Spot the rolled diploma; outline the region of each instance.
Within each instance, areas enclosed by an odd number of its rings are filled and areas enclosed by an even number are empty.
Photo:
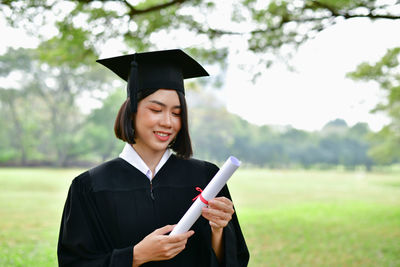
[[[240,165],[241,163],[236,157],[230,156],[206,187],[201,193],[201,194],[206,201],[213,199],[220,191],[230,178]],[[178,223],[171,232],[170,235],[174,235],[183,233],[188,231],[195,222],[200,217],[202,209],[206,204],[202,202],[199,196],[187,211]]]

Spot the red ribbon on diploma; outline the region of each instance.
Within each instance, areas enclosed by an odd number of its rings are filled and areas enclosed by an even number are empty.
[[[203,190],[199,187],[195,187],[197,188],[195,189],[201,193],[199,194],[194,198],[191,200],[194,201],[198,198],[200,198],[200,199],[204,204],[208,205],[208,201],[207,200],[203,198],[202,194],[201,194]]]

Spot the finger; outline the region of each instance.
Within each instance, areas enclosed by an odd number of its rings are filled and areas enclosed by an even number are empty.
[[[189,231],[185,234],[187,234],[187,238],[185,239],[187,239],[194,235],[195,232],[192,230]]]
[[[183,239],[185,240],[181,240],[176,242],[172,242],[168,243],[168,247],[171,249],[173,249],[184,246],[187,244],[187,239]]]
[[[211,217],[219,218],[225,220],[231,220],[232,216],[233,213],[227,212],[221,210],[210,208],[203,208],[203,210],[202,210],[206,216]]]
[[[209,222],[210,225],[215,228],[223,228],[227,226],[230,220],[227,220],[211,216],[204,216]]]
[[[230,200],[225,201],[218,199],[214,199],[210,201],[209,202],[209,207],[212,208],[224,211],[228,213],[233,213],[234,211],[232,202],[228,201]]]
[[[177,243],[183,241],[185,241],[194,234],[194,231],[192,230],[189,231],[184,233],[171,236],[166,236],[168,242],[173,243]]]
[[[202,210],[202,214],[206,219],[210,221],[211,220],[216,220],[214,219],[218,218],[224,217],[223,213],[220,214],[220,212],[215,210],[211,210],[211,209],[206,208]],[[226,219],[228,219],[227,217]]]
[[[181,246],[174,247],[170,249],[167,251],[166,251],[165,255],[166,259],[170,259],[174,257],[178,254],[185,249],[185,245],[181,245]]]
[[[159,228],[152,232],[155,234],[159,235],[163,235],[167,233],[172,231],[175,226],[176,225],[166,225],[166,226]]]
[[[183,240],[182,241],[165,244],[164,250],[164,254],[166,255],[171,254],[175,254],[175,255],[181,251],[185,248],[187,243],[187,239]],[[173,253],[173,251],[176,251],[176,253]]]
[[[221,226],[219,225],[218,225],[212,221],[209,221],[209,223],[211,227],[211,228],[216,229],[225,228]]]
[[[212,200],[222,201],[220,202],[228,203],[232,203],[232,201],[231,200],[227,198],[222,196],[223,197],[216,197]]]
[[[193,232],[195,231],[191,230],[190,231],[183,233],[179,235],[175,235],[182,238],[181,239],[181,240],[185,240],[185,241],[189,238],[195,233]]]
[[[224,197],[220,197],[222,198],[215,198],[209,201],[209,207],[216,209],[222,210],[228,213],[234,214],[233,204],[230,200]]]
[[[226,227],[229,222],[229,221],[224,220],[216,218],[213,218],[213,219],[209,221],[210,226],[214,228],[222,228]]]

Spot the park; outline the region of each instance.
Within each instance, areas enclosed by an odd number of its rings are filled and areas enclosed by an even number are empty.
[[[98,59],[157,50],[178,49],[197,60],[211,76],[187,80],[181,90],[188,104],[188,122],[194,158],[211,162],[220,167],[227,157],[234,155],[243,163],[228,182],[230,193],[250,255],[249,267],[268,266],[400,266],[400,52],[398,31],[400,20],[400,1],[310,0],[226,0],[162,0],[90,1],[30,0],[28,1],[0,1],[0,29],[4,37],[0,45],[0,266],[57,266],[57,245],[63,208],[71,183],[80,173],[119,156],[125,143],[115,138],[114,125],[119,109],[131,92],[125,81],[96,63]],[[156,129],[159,140],[167,140],[170,133]],[[130,70],[129,80],[135,76],[136,71]],[[175,139],[162,148],[173,147]],[[182,112],[173,112],[175,120]],[[180,125],[182,119],[174,121]]]
[[[228,182],[240,223],[250,251],[250,266],[396,266],[400,264],[400,209],[400,176],[398,171],[368,173],[361,171],[329,170],[278,170],[245,168],[241,167]],[[78,169],[2,168],[0,172],[0,229],[0,266],[57,266],[56,249],[60,220],[65,199],[71,180],[83,170]]]

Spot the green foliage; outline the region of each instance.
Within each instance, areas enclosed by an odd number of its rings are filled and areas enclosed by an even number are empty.
[[[119,154],[122,150],[124,143],[116,138],[113,130],[115,118],[121,105],[126,99],[125,90],[117,90],[104,100],[102,107],[93,110],[86,120],[83,131],[85,140],[84,142],[87,146],[86,152],[90,151],[91,156],[95,158],[100,157],[100,161],[104,161],[114,157]]]
[[[31,94],[26,95],[18,89],[8,89],[0,88],[0,106],[1,110],[0,119],[3,122],[1,132],[2,140],[0,157],[5,161],[15,162],[18,161],[22,164],[26,164],[28,158],[37,158],[38,154],[35,150],[35,148],[39,143],[37,138],[39,133],[39,125],[35,124],[37,117],[33,114],[25,119],[25,114],[29,114],[30,110],[34,108],[35,104],[35,100]],[[27,99],[27,103],[24,103],[23,99]]]
[[[231,114],[210,95],[201,91],[188,90],[189,103],[193,98],[198,102],[190,106],[190,129],[196,157],[222,163],[229,155],[234,155],[250,165],[276,167],[310,167],[318,165],[327,166],[341,165],[350,168],[363,165],[369,170],[374,163],[367,154],[368,148],[377,141],[367,141],[370,131],[367,124],[358,124],[350,128],[343,120],[336,120],[329,123],[319,132],[311,133],[291,128],[277,130],[269,126],[260,127],[249,123],[238,116]],[[16,162],[22,164],[31,164],[36,161],[55,165],[78,164],[86,162],[100,162],[115,157],[121,151],[123,143],[115,138],[113,130],[114,121],[118,110],[125,98],[125,90],[117,90],[104,99],[102,106],[93,110],[86,116],[81,113],[75,102],[52,95],[44,90],[39,90],[45,99],[52,101],[55,96],[58,101],[45,103],[42,98],[34,94],[28,99],[17,90],[6,89],[1,92],[14,95],[15,100],[4,101],[0,108],[1,114],[0,119],[4,121],[8,118],[13,118],[12,122],[0,130],[2,152],[0,158],[4,164]],[[29,120],[23,120],[23,114],[30,113]],[[9,106],[15,102],[21,104]],[[397,162],[393,160],[387,163]]]
[[[368,81],[374,81],[378,83],[380,87],[387,93],[387,97],[386,101],[377,105],[373,111],[374,112],[385,112],[391,117],[392,122],[384,128],[372,138],[374,145],[370,151],[370,155],[380,163],[391,163],[400,160],[400,75],[400,67],[399,63],[400,55],[400,47],[397,48],[389,49],[380,61],[372,64],[364,62],[359,65],[355,71],[348,74],[351,79],[367,82]]]
[[[101,100],[103,106],[92,110],[90,114],[84,114],[78,107],[77,102],[81,94],[95,92],[100,89],[107,92],[107,75],[95,68],[81,67],[73,70],[66,65],[58,67],[45,64],[38,60],[34,50],[12,50],[0,59],[4,59],[0,73],[7,75],[10,70],[21,71],[24,78],[19,89],[1,88],[0,119],[6,126],[1,128],[0,135],[2,137],[0,158],[4,164],[44,164],[59,165],[81,164],[87,162],[99,162],[117,156],[124,143],[115,138],[113,131],[114,121],[118,110],[125,98],[125,90],[118,90]],[[188,97],[197,101],[190,109],[190,128],[196,157],[222,162],[230,155],[234,155],[250,165],[277,167],[311,167],[317,165],[331,166],[340,165],[350,168],[362,165],[369,169],[374,163],[369,157],[366,152],[372,143],[365,138],[370,132],[367,125],[360,124],[350,128],[342,119],[328,123],[319,133],[310,133],[290,128],[283,130],[277,130],[268,126],[255,126],[235,115],[231,114],[212,96],[199,90],[189,90]],[[387,163],[397,162],[393,160]]]
[[[393,132],[393,127],[389,125],[383,128],[382,130],[375,134],[370,136],[370,141],[373,145],[369,151],[369,155],[373,158],[380,164],[391,164],[395,162],[400,162],[400,156],[399,152],[400,148],[400,144],[398,136],[400,134],[397,132]]]
[[[228,113],[224,107],[216,105],[216,100],[204,99],[204,93],[198,92],[191,92],[190,98],[200,99],[200,103],[214,103],[198,105],[190,109],[190,125],[191,135],[194,145],[195,156],[222,163],[230,155],[234,155],[250,165],[274,167],[292,167],[335,166],[340,165],[352,170],[358,166],[363,166],[370,170],[374,162],[367,153],[371,145],[368,137],[371,132],[366,123],[360,123],[350,127],[342,120],[338,119],[326,124],[321,131],[312,133],[291,128],[277,130],[269,126],[255,126],[235,115]]]
[[[32,50],[28,50],[20,48],[19,49],[9,48],[9,49],[6,54],[2,55],[1,54],[1,59],[3,63],[4,64],[0,64],[0,76],[4,77],[5,76],[6,76],[13,71],[23,71],[30,72],[32,65],[28,63],[31,61],[34,56],[34,52]],[[7,64],[8,62],[12,62],[12,64]]]
[[[98,85],[105,81],[106,76],[101,76],[101,72],[96,70],[94,75],[90,74],[92,70],[87,68],[71,69],[65,66],[56,67],[43,63],[39,60],[41,48],[36,50],[26,49],[11,49],[4,56],[0,56],[1,61],[0,74],[6,77],[13,72],[20,72],[22,77],[19,83],[19,88],[0,88],[0,116],[2,121],[7,122],[1,130],[3,151],[1,157],[10,164],[23,164],[50,163],[58,166],[67,164],[74,161],[86,151],[81,133],[81,127],[84,122],[84,116],[77,106],[77,100],[83,93],[91,92],[95,88],[105,88],[104,85]],[[87,80],[86,76],[98,77],[96,81]]]
[[[245,0],[232,2],[232,19],[221,24],[211,22],[222,3],[210,0],[140,1],[136,4],[126,1],[93,1],[30,0],[26,1],[1,1],[0,10],[11,26],[24,28],[42,41],[37,49],[11,50],[1,57],[0,74],[5,77],[12,72],[22,73],[21,88],[2,88],[2,121],[12,117],[14,122],[0,130],[0,136],[14,136],[2,144],[2,158],[11,160],[44,160],[48,155],[60,165],[78,159],[80,155],[91,148],[105,158],[118,146],[110,141],[101,152],[97,146],[111,136],[108,129],[111,119],[107,119],[103,126],[95,114],[104,112],[113,113],[107,103],[88,118],[77,108],[77,101],[84,94],[93,94],[109,90],[107,75],[92,66],[102,45],[112,39],[123,38],[129,50],[141,51],[174,43],[174,38],[182,34],[195,37],[186,39],[187,51],[207,64],[219,62],[223,71],[226,66],[226,58],[232,51],[229,36],[239,35],[247,41],[249,50],[259,55],[259,62],[268,67],[273,61],[271,54],[289,56],[300,45],[321,31],[341,20],[362,17],[372,19],[400,19],[395,11],[399,4],[367,0],[321,0],[317,1],[279,0],[269,1]],[[200,118],[195,120],[193,134],[198,143],[199,155],[220,159],[231,153],[239,154],[254,164],[276,166],[296,164],[309,166],[318,162],[325,164],[362,164],[371,165],[370,159],[361,152],[370,146],[362,135],[346,127],[332,128],[336,135],[326,129],[315,135],[291,129],[282,134],[268,127],[256,127],[236,117],[232,117],[223,108],[209,111],[197,110]],[[371,141],[376,146],[370,153],[378,162],[398,162],[395,152],[382,153],[386,149],[394,148],[399,142],[400,92],[399,75],[397,71],[399,48],[391,49],[376,65],[363,64],[351,75],[355,79],[377,81],[388,94],[388,101],[377,106],[375,110],[388,112],[393,121],[382,137]],[[245,32],[235,32],[236,26],[244,21],[249,27]],[[58,33],[49,35],[40,29],[53,25]],[[195,134],[206,130],[210,132],[210,140]],[[357,161],[350,151],[350,147],[360,152]],[[160,41],[159,34],[167,34],[170,40]],[[220,76],[214,82],[215,87],[221,85],[223,81]],[[29,123],[25,121],[22,114],[31,114]],[[13,96],[5,96],[12,92],[18,92]],[[86,134],[93,138],[89,141],[85,138]],[[209,124],[205,127],[200,121],[205,121]],[[206,146],[211,146],[209,151],[205,151]],[[214,134],[211,129],[218,129]],[[181,47],[180,43],[173,46]]]
[[[38,1],[30,0],[28,1],[2,1],[3,13],[10,25],[24,27],[37,36],[46,39],[35,27],[39,27],[53,23],[59,32],[57,39],[69,44],[65,46],[61,44],[60,48],[64,47],[69,57],[78,51],[76,57],[85,56],[91,57],[102,43],[110,39],[120,37],[127,43],[129,48],[140,51],[159,46],[158,39],[153,37],[160,33],[172,33],[178,30],[182,33],[201,37],[203,41],[199,44],[197,39],[190,40],[185,46],[194,47],[203,52],[210,51],[229,50],[230,45],[219,42],[222,36],[242,35],[248,42],[248,50],[258,54],[262,62],[270,62],[271,53],[288,56],[294,51],[287,52],[289,46],[294,49],[319,32],[333,25],[339,20],[363,17],[373,20],[378,19],[399,19],[399,15],[395,11],[399,3],[391,3],[387,4],[377,0],[321,0],[317,1],[303,0],[285,0],[261,1],[251,0],[233,1],[230,21],[226,21],[222,24],[209,23],[216,15],[216,8],[221,6],[216,1],[206,0],[185,0],[161,1],[147,0],[132,4],[128,1],[60,1]],[[244,32],[235,32],[236,25],[241,22],[250,22],[251,28]],[[75,47],[81,47],[82,51],[76,50]],[[55,53],[56,58],[62,55]],[[171,42],[175,34],[171,34]],[[181,47],[181,43],[173,46]],[[70,36],[77,37],[70,40]],[[52,44],[47,44],[54,49]],[[226,57],[219,62],[224,62]]]
[[[90,31],[73,27],[73,25],[69,23],[58,23],[58,27],[61,33],[61,36],[57,36],[41,43],[38,50],[40,60],[56,67],[63,65],[67,65],[72,68],[76,68],[80,66],[91,65],[95,60],[97,58],[93,47],[89,44],[88,39],[90,39]]]

